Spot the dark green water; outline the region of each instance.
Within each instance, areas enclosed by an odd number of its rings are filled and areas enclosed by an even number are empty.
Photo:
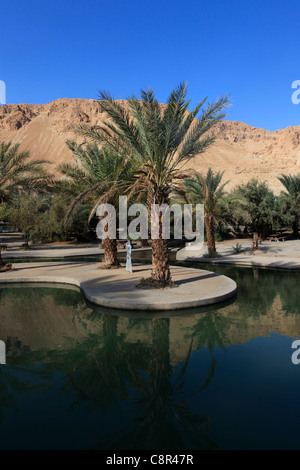
[[[0,449],[204,449],[209,448],[232,449],[300,449],[300,367],[291,362],[293,340],[300,336],[299,274],[294,273],[224,267],[209,268],[234,278],[238,284],[237,298],[226,304],[182,312],[171,319],[162,314],[155,318],[143,317],[138,313],[114,312],[89,305],[77,289],[46,285],[28,285],[0,286],[0,337],[7,345],[7,366],[0,366]]]

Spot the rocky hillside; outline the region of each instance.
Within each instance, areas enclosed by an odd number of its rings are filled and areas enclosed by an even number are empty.
[[[197,171],[206,171],[210,165],[215,170],[225,170],[224,178],[230,181],[228,188],[246,181],[254,177],[267,181],[277,194],[282,188],[276,177],[283,173],[293,174],[300,173],[300,126],[291,127],[273,132],[253,127],[237,121],[224,121],[217,126],[218,138],[216,142],[205,154],[197,156],[190,166]],[[103,117],[99,106],[95,100],[80,99],[60,99],[44,105],[35,105],[25,104],[0,106],[0,141],[10,141],[21,144],[21,150],[29,150],[32,158],[46,159],[53,163],[53,173],[57,165],[63,162],[73,162],[72,154],[65,144],[66,139],[74,139],[80,141],[74,134],[73,127],[80,123],[86,123],[92,126],[100,124]]]

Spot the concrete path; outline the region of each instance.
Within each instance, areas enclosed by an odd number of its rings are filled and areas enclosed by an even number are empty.
[[[47,248],[39,249],[21,250],[13,251],[8,248],[8,251],[2,252],[2,259],[33,258],[64,258],[82,256],[90,256],[92,255],[97,256],[103,254],[105,250],[97,248],[89,247],[88,248],[78,247],[73,248],[67,247],[60,247],[58,248]],[[122,251],[127,251],[125,250],[119,250]]]
[[[50,262],[42,263],[18,263],[14,265],[14,271],[0,273],[0,283],[33,282],[44,282],[73,284],[80,287],[88,300],[95,304],[107,307],[130,310],[174,310],[207,305],[222,301],[234,296],[237,288],[236,283],[228,277],[207,271],[180,267],[171,267],[172,277],[177,287],[162,289],[143,289],[135,287],[140,279],[150,277],[151,265],[140,265],[134,266],[134,273],[130,274],[123,268],[115,270],[106,270],[100,269],[101,263]]]
[[[202,256],[208,251],[206,246],[198,250],[191,250],[184,248],[178,251],[176,255],[176,260],[181,261],[189,261],[202,263],[221,264],[233,264],[238,266],[251,267],[255,266],[275,269],[296,270],[300,270],[300,240],[296,240],[283,242],[264,242],[260,245],[258,250],[253,252],[249,248],[249,240],[241,240],[242,252],[235,254],[233,252],[233,246],[236,245],[236,240],[216,243],[217,252],[222,256],[215,258],[207,258]]]
[[[203,254],[208,251],[205,245],[202,250],[188,250],[184,248],[178,251],[175,258],[179,261],[190,261],[202,263],[223,264],[233,264],[239,266],[250,267],[254,266],[277,269],[285,269],[300,270],[300,240],[295,240],[283,242],[264,242],[259,246],[259,250],[254,252],[254,254],[250,251],[251,241],[248,239],[240,239],[238,240],[228,240],[216,244],[217,250],[222,256],[219,258],[203,258]],[[2,253],[3,259],[48,258],[66,258],[82,256],[95,256],[102,255],[104,251],[100,249],[98,244],[66,245],[45,244],[41,245],[36,245],[29,250],[24,250],[22,246],[23,242],[22,235],[15,233],[1,233],[0,242],[8,245],[8,251]],[[243,252],[237,254],[233,254],[233,248],[237,243],[241,244]],[[147,250],[151,250],[151,248],[134,248],[133,253]],[[119,249],[119,253],[126,253],[126,249]]]
[[[84,256],[94,256],[103,255],[104,251],[102,248],[99,248],[99,243],[71,244],[64,243],[52,244],[43,244],[31,246],[29,250],[24,250],[24,241],[22,235],[18,233],[0,233],[0,244],[3,244],[7,245],[7,251],[3,251],[1,254],[4,259],[42,258],[66,258]],[[133,252],[152,250],[149,248],[133,247]],[[121,253],[126,253],[126,248],[120,248],[117,250]]]
[[[200,258],[187,256],[183,257],[177,257],[177,260],[185,261],[189,261],[202,263],[219,264],[232,264],[237,266],[246,267],[261,267],[273,269],[296,270],[300,270],[300,260],[296,260],[293,258],[288,258],[268,257],[253,255],[240,255],[235,255],[218,258]]]

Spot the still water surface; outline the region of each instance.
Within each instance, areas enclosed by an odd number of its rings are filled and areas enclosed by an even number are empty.
[[[156,317],[144,316],[140,313],[106,310],[87,303],[78,289],[59,285],[2,285],[0,291],[0,337],[7,345],[7,366],[0,366],[0,449],[7,449],[205,449],[209,448],[230,449],[300,449],[300,367],[291,362],[293,339],[300,337],[299,273],[293,273],[229,267],[209,267],[201,264],[200,268],[215,270],[236,280],[238,287],[237,298],[227,303],[180,312],[173,319],[162,313]]]

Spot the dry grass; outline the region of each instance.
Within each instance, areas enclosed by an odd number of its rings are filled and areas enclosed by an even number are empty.
[[[152,278],[142,278],[136,286],[136,287],[146,289],[163,289],[169,287],[171,288],[178,287],[175,283],[171,281],[167,282],[163,282]]]

